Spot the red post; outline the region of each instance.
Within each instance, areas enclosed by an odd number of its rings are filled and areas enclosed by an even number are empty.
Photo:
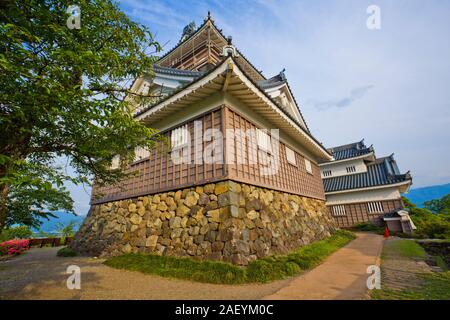
[[[388,227],[385,227],[385,230],[384,237],[387,238],[389,237],[389,231]]]

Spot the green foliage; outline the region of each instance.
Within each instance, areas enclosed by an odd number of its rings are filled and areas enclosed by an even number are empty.
[[[12,227],[4,229],[2,233],[0,235],[0,242],[12,239],[26,239],[31,237],[32,236],[32,232],[30,228],[30,227],[23,225],[21,226]]]
[[[383,234],[384,232],[384,228],[382,227],[380,227],[368,222],[361,222],[351,227],[351,230],[354,231],[363,231],[374,232],[379,234]]]
[[[69,193],[64,186],[55,187],[49,181],[63,180],[65,178],[58,172],[58,168],[53,168],[50,164],[46,165],[31,163],[24,163],[16,167],[16,171],[13,175],[16,179],[10,187],[7,206],[8,214],[5,222],[6,226],[17,224],[22,224],[36,228],[42,223],[41,218],[49,219],[49,217],[56,217],[51,211],[63,210],[74,215],[73,202]]]
[[[78,255],[76,251],[75,251],[69,247],[64,247],[60,249],[59,249],[57,253],[57,256],[62,257],[73,257]]]
[[[235,284],[259,282],[266,282],[284,278],[298,273],[302,270],[306,270],[315,266],[329,255],[355,238],[353,233],[346,231],[338,231],[336,234],[328,238],[297,249],[287,255],[270,257],[252,261],[245,269],[228,263],[212,261],[199,261],[188,258],[182,258],[166,256],[135,254],[127,254],[120,256],[111,258],[104,263],[111,267],[135,271],[169,277],[185,279],[209,283]]]
[[[54,237],[54,234],[49,233],[44,231],[45,230],[39,230],[38,232],[34,233],[33,232],[33,237],[40,238],[50,238]]]
[[[391,248],[395,250],[401,255],[405,257],[414,258],[423,258],[427,255],[423,247],[419,245],[416,241],[412,240],[397,240],[399,241],[395,241],[390,244]]]
[[[139,254],[127,254],[120,256],[111,258],[105,262],[106,266],[134,271],[139,271],[144,273],[160,275],[160,276],[192,280],[209,283],[218,283],[233,284],[245,282],[245,273],[244,269],[238,267],[228,263],[223,262],[205,261],[199,261],[188,258],[180,258],[168,256],[149,255]]]
[[[448,194],[440,199],[436,199],[429,201],[424,202],[424,207],[434,213],[443,214],[450,214],[450,194]]]
[[[74,230],[77,225],[76,221],[72,221],[67,224],[68,225],[64,225],[61,223],[57,223],[57,232],[61,237],[63,241],[65,238],[74,236],[75,232]]]
[[[134,158],[134,150],[138,147],[151,148],[159,138],[156,131],[135,120],[131,111],[135,103],[151,103],[155,97],[136,95],[129,92],[130,81],[150,72],[156,58],[153,54],[161,49],[147,28],[130,20],[112,0],[82,0],[75,2],[81,8],[81,29],[69,29],[66,24],[69,14],[65,11],[74,1],[62,0],[28,1],[6,0],[0,12],[0,224],[0,229],[16,220],[29,225],[36,225],[35,216],[48,216],[52,208],[72,211],[72,203],[64,186],[64,182],[89,183],[94,177],[97,184],[114,183],[125,177],[123,170],[111,170],[110,166],[113,158],[118,155],[126,162]],[[54,166],[55,160],[65,160],[74,170],[74,174],[68,174],[62,166]]]
[[[444,213],[432,213],[430,210],[422,208],[417,208],[415,205],[408,201],[405,201],[406,198],[403,198],[405,205],[409,210],[409,213],[412,220],[417,228],[414,232],[413,236],[420,238],[450,239],[450,214],[446,213],[444,208]]]
[[[448,271],[448,267],[449,268],[443,258],[444,257],[438,256],[435,257],[436,263],[436,265],[442,269],[442,270],[447,271]]]

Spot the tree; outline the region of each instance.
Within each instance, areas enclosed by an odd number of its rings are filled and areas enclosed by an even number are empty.
[[[450,239],[450,215],[443,213],[435,214],[428,209],[424,208],[419,208],[414,204],[410,202],[406,197],[402,197],[405,206],[409,211],[410,216],[414,223],[417,228],[418,229],[414,231],[414,235],[421,238],[431,238]]]
[[[436,199],[424,202],[424,207],[433,212],[434,213],[445,214],[449,214],[450,212],[450,194],[448,194],[440,199]]]
[[[72,237],[75,233],[74,228],[75,230],[76,225],[76,221],[72,221],[67,224],[68,225],[63,225],[62,223],[58,223],[57,226],[57,231],[60,236],[64,239],[68,237]]]
[[[94,178],[97,184],[115,183],[126,175],[120,169],[110,170],[112,159],[118,154],[125,162],[134,158],[134,150],[138,147],[151,148],[158,138],[156,131],[133,119],[131,108],[134,99],[123,99],[127,96],[135,97],[129,90],[129,82],[146,73],[151,73],[151,67],[157,58],[153,55],[161,49],[147,28],[130,20],[114,3],[108,0],[89,1],[85,0],[77,1],[81,18],[80,29],[70,29],[66,23],[73,12],[65,13],[72,1],[49,0],[33,1],[9,0],[1,4],[0,19],[0,145],[0,231],[8,221],[17,219],[31,225],[34,216],[47,216],[55,208],[70,209],[70,198],[62,183],[68,180],[77,183],[87,183]],[[75,176],[67,175],[62,168],[54,165],[56,159],[64,158],[75,171]],[[135,96],[144,101],[152,96]],[[21,208],[20,199],[26,199]]]

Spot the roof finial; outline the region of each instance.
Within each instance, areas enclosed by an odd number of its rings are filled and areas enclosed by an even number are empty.
[[[183,41],[190,37],[191,35],[195,33],[196,29],[195,21],[193,21],[184,27],[181,39],[179,40],[182,41]]]
[[[283,82],[284,81],[286,80],[285,71],[287,69],[283,68],[283,69],[279,74],[279,76]]]
[[[213,21],[213,20],[210,10],[208,10],[207,15],[207,16],[204,20],[205,22],[209,20]]]
[[[235,57],[239,56],[237,50],[233,44],[232,43],[232,38],[233,37],[229,36],[227,38],[227,45],[226,45],[223,47],[222,56],[226,57],[229,56]]]

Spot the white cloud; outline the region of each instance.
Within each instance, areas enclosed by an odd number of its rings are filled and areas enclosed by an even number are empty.
[[[198,25],[210,9],[217,24],[225,34],[233,36],[233,41],[252,63],[268,77],[277,73],[285,66],[286,74],[297,100],[302,106],[302,111],[315,136],[327,146],[347,143],[364,137],[368,143],[373,143],[379,156],[394,152],[402,170],[411,169],[416,186],[438,183],[450,176],[448,161],[450,157],[450,93],[447,86],[450,81],[450,43],[449,39],[450,21],[447,14],[450,10],[450,2],[436,0],[425,3],[420,0],[399,1],[379,0],[375,3],[381,8],[382,21],[381,30],[375,31],[366,29],[367,10],[372,1],[349,0],[309,1],[258,0],[253,2],[241,0],[235,1],[216,0],[212,1],[149,1],[125,0],[120,3],[125,8],[134,8],[137,18],[157,32],[161,43],[171,40],[172,47],[178,40],[183,27],[193,19]]]

